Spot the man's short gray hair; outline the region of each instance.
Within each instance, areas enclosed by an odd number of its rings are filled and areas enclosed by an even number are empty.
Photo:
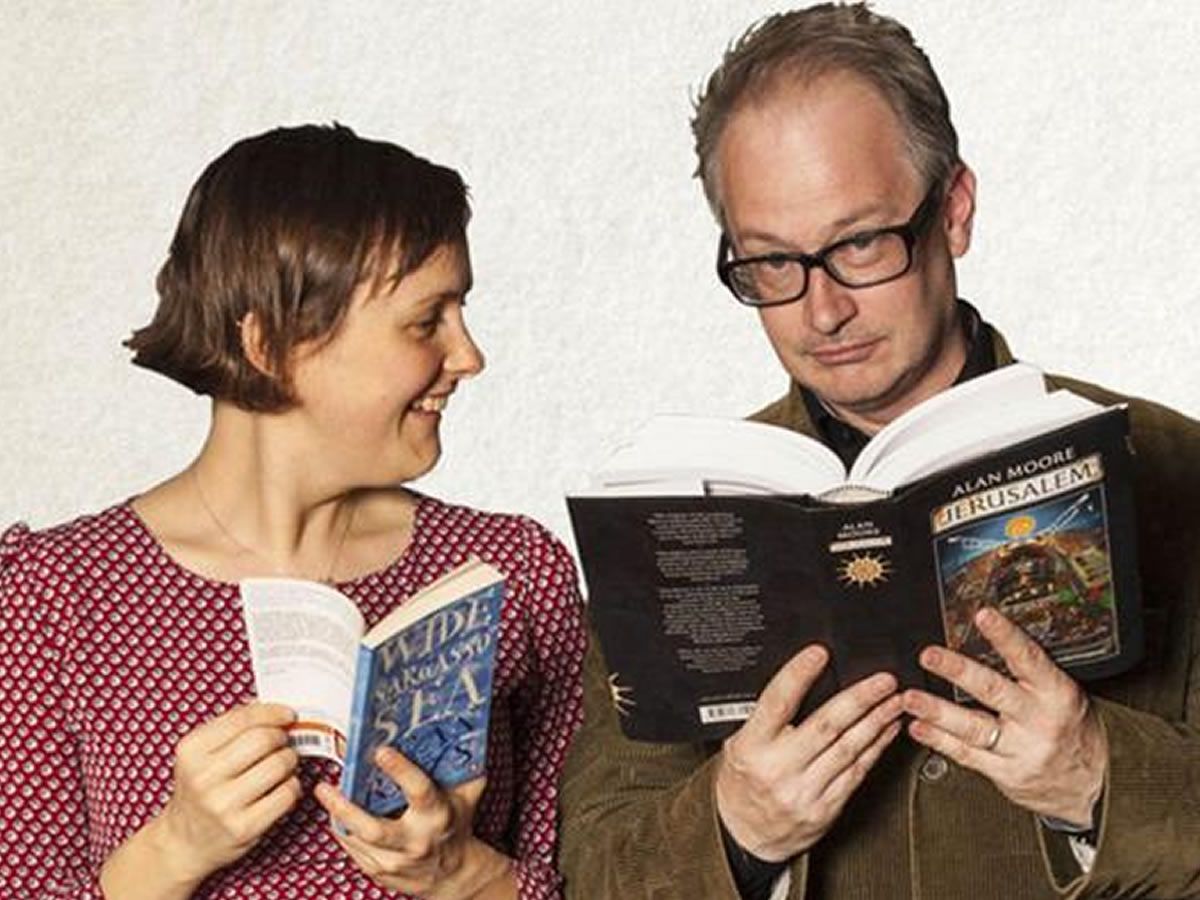
[[[912,163],[930,187],[949,176],[959,161],[958,139],[950,118],[949,102],[926,54],[917,45],[907,28],[893,19],[875,13],[864,3],[824,3],[807,8],[773,15],[758,21],[730,46],[696,101],[692,124],[698,163],[696,174],[701,178],[708,202],[719,222],[725,224],[716,176],[716,149],[728,120],[743,104],[761,99],[780,86],[810,84],[824,75],[845,71],[861,77],[878,90],[900,121]]]

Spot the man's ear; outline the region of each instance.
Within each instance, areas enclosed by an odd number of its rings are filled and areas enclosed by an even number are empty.
[[[239,326],[242,349],[245,357],[252,367],[262,374],[271,378],[275,377],[275,367],[267,352],[260,320],[256,313],[248,312],[239,322]]]
[[[973,221],[975,210],[976,180],[973,172],[968,166],[960,163],[952,174],[943,206],[942,224],[946,237],[948,249],[954,258],[962,257],[970,247]]]

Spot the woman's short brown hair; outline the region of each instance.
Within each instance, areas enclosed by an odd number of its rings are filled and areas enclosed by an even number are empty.
[[[302,342],[327,340],[337,331],[356,287],[367,279],[399,279],[420,266],[439,246],[463,242],[470,213],[465,185],[456,171],[427,161],[394,144],[361,138],[348,128],[336,125],[280,128],[235,143],[206,168],[190,192],[166,260],[157,277],[158,307],[151,322],[133,333],[125,345],[134,351],[133,362],[172,378],[195,391],[255,411],[280,411],[295,404],[288,374],[289,353]],[[256,316],[267,372],[252,364],[243,350],[241,321],[249,312]]]

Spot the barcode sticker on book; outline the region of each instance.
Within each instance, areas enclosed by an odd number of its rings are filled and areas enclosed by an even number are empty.
[[[753,712],[755,705],[754,700],[729,703],[705,705],[698,707],[700,721],[704,724],[708,724],[735,721],[741,721],[747,719]]]
[[[334,734],[305,729],[293,729],[288,736],[288,743],[299,754],[305,756],[317,755],[336,760],[340,759]]]

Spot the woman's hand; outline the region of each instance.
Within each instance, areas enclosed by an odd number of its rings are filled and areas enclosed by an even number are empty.
[[[197,727],[181,740],[176,750],[173,794],[159,818],[165,843],[176,850],[178,860],[204,877],[244,856],[270,827],[294,807],[302,793],[297,774],[298,754],[288,746],[285,726],[295,720],[295,713],[285,706],[254,702],[235,708]]]
[[[394,750],[382,748],[376,753],[376,764],[401,788],[409,805],[397,819],[376,818],[344,798],[331,784],[320,784],[315,795],[334,821],[350,833],[346,837],[335,833],[336,838],[363,873],[384,888],[414,894],[429,900],[465,900],[469,898],[516,897],[516,887],[510,859],[472,836],[472,825],[476,808],[486,782],[482,777],[447,791],[440,790],[419,767]]]
[[[292,809],[302,794],[296,771],[299,756],[287,745],[285,726],[295,720],[295,713],[285,706],[255,702],[236,707],[197,727],[181,739],[175,753],[173,794],[161,813],[108,857],[100,879],[108,897],[187,897],[207,876],[242,857],[274,823]]]

